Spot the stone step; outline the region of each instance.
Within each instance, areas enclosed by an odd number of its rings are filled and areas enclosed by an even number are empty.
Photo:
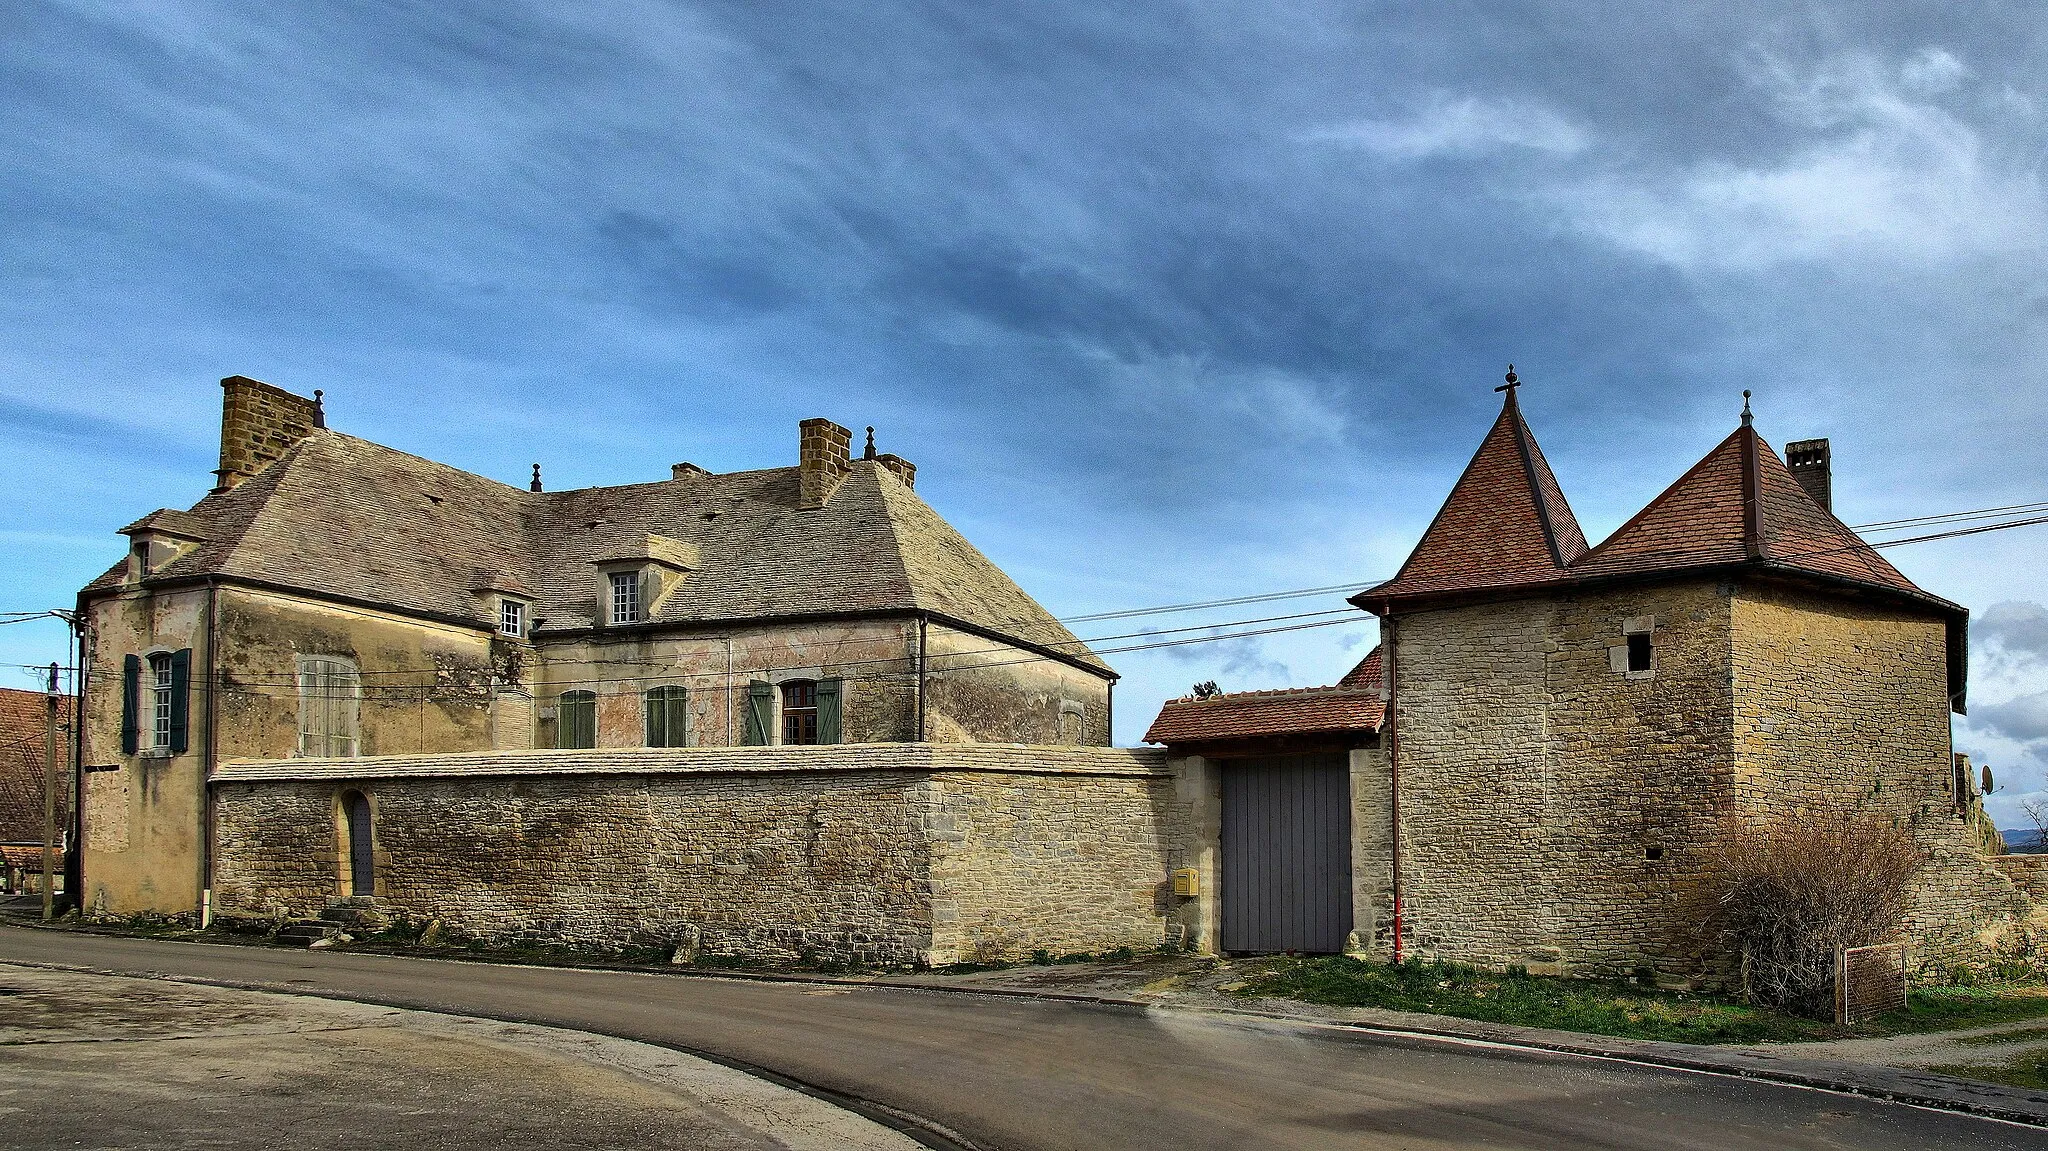
[[[332,941],[342,934],[345,925],[331,920],[319,920],[294,922],[280,929],[275,938],[280,942],[309,947]]]

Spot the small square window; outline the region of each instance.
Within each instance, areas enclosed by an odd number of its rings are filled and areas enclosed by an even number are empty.
[[[1646,672],[1652,670],[1652,635],[1648,632],[1627,635],[1627,667],[1629,672]]]
[[[520,637],[524,636],[525,620],[524,610],[526,606],[521,602],[507,599],[502,601],[499,625],[499,633],[512,637]]]
[[[615,625],[639,622],[641,618],[640,593],[640,575],[638,571],[613,572],[610,576],[610,622]]]

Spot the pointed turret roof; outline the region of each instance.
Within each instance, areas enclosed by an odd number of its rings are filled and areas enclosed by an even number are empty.
[[[1554,476],[1522,414],[1516,398],[1517,381],[1511,369],[1502,411],[1413,552],[1394,578],[1352,598],[1355,604],[1395,597],[1517,586],[1562,578],[1568,566],[1586,553],[1588,544]]]

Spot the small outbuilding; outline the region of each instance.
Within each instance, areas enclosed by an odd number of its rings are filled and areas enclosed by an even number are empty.
[[[1358,947],[1358,925],[1372,922],[1372,908],[1353,905],[1374,888],[1352,880],[1383,865],[1359,854],[1365,839],[1354,833],[1354,825],[1373,820],[1378,812],[1359,803],[1385,773],[1379,738],[1386,709],[1377,647],[1335,685],[1186,697],[1166,703],[1144,739],[1168,748],[1196,805],[1197,843],[1208,845],[1195,868],[1197,934],[1203,944],[1229,953],[1338,952]]]

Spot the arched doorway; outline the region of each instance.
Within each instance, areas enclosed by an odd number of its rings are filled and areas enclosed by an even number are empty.
[[[349,791],[343,797],[350,869],[350,896],[374,896],[374,866],[372,836],[372,816],[369,801],[361,792]]]

